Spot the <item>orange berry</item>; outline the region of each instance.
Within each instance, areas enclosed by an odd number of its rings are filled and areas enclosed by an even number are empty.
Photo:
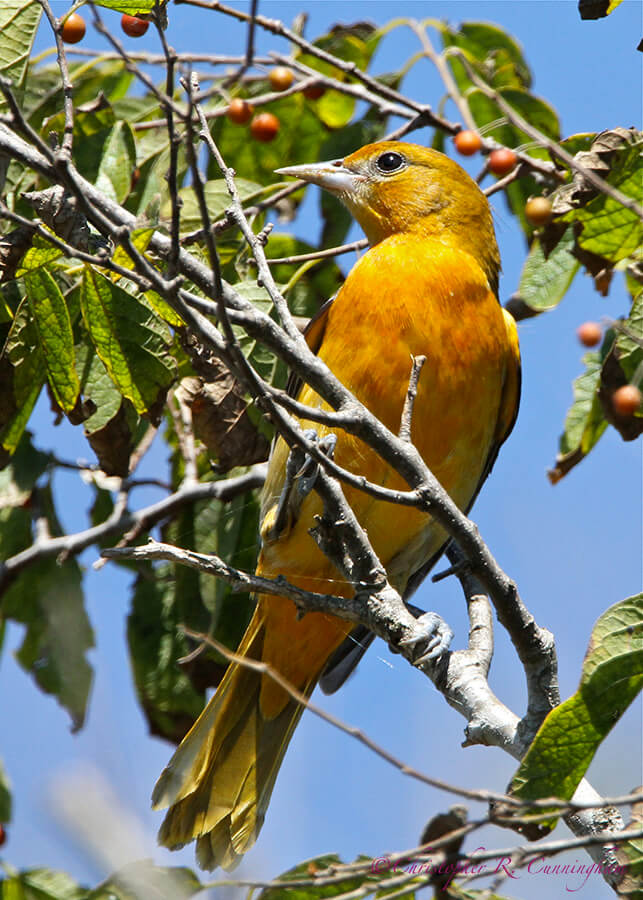
[[[634,385],[628,384],[617,389],[612,396],[612,406],[617,415],[624,417],[632,417],[636,412],[640,410],[643,397],[640,390]]]
[[[594,347],[598,345],[602,338],[602,330],[599,324],[595,322],[587,321],[579,326],[577,330],[577,336],[580,343],[586,347]]]
[[[536,196],[529,199],[525,206],[525,216],[530,223],[535,226],[541,226],[546,224],[551,220],[552,214],[552,206],[551,202],[548,198],[541,196]]]
[[[251,119],[253,112],[253,107],[241,98],[235,98],[231,100],[226,113],[227,118],[235,124],[242,125],[246,124]]]
[[[279,119],[273,113],[265,112],[255,116],[250,125],[250,130],[253,137],[257,140],[263,142],[271,142],[276,136],[280,127]]]
[[[325,94],[326,90],[325,85],[313,83],[304,89],[302,93],[306,99],[313,100],[318,100]]]
[[[143,36],[148,29],[149,23],[147,20],[126,14],[123,14],[121,21],[121,27],[124,33],[130,37],[135,38]]]
[[[61,29],[61,36],[63,41],[70,44],[74,44],[80,42],[83,38],[86,32],[86,28],[85,23],[82,17],[76,13],[72,13],[65,21]]]
[[[464,156],[470,156],[480,151],[482,144],[481,138],[477,132],[472,130],[462,130],[455,135],[454,140],[455,147],[458,153]]]
[[[294,76],[291,70],[284,66],[279,66],[271,70],[269,77],[270,85],[274,91],[285,91],[294,83]]]
[[[516,167],[518,160],[517,155],[511,150],[507,148],[501,148],[490,152],[488,159],[488,167],[491,172],[498,176],[503,176],[508,174]]]

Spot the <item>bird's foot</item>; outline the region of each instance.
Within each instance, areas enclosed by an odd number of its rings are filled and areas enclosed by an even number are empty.
[[[426,612],[416,620],[417,628],[414,634],[399,641],[400,645],[413,648],[424,645],[422,654],[413,660],[414,666],[419,666],[427,662],[436,660],[448,650],[454,635],[452,630],[445,620],[435,612]]]
[[[278,540],[291,526],[297,516],[302,502],[312,490],[319,472],[319,463],[313,459],[300,447],[293,447],[288,456],[282,489],[277,504],[273,524],[263,537],[266,541]],[[323,453],[332,459],[337,441],[336,434],[327,434],[320,438],[314,429],[305,429],[304,434],[309,441],[316,444]]]
[[[301,498],[307,496],[313,488],[319,472],[320,464],[309,456],[304,453],[304,460],[297,474],[297,481],[298,491]],[[337,439],[337,435],[331,433],[327,434],[320,438],[314,429],[306,429],[304,433],[308,440],[316,444],[321,452],[329,458],[333,460]]]

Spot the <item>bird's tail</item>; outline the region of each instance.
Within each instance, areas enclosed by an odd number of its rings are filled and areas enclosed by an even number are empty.
[[[220,865],[227,869],[233,868],[255,841],[261,828],[279,768],[303,707],[265,675],[238,664],[231,664],[217,691],[178,748],[157,782],[152,798],[154,808],[169,808],[158,834],[159,843],[175,850],[194,839],[197,840],[197,861],[202,868],[212,869]],[[259,597],[259,604],[237,653],[260,660],[272,657],[262,601]],[[283,672],[306,697],[312,693],[323,665],[314,663],[306,672]],[[294,606],[289,600],[290,614],[295,618]],[[269,603],[280,602],[282,598],[270,598]]]

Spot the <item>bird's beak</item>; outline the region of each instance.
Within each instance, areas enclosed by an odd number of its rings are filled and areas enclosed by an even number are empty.
[[[278,174],[291,176],[317,185],[335,194],[353,194],[359,182],[363,181],[363,177],[345,167],[342,159],[312,164],[307,164],[280,168],[274,171]]]

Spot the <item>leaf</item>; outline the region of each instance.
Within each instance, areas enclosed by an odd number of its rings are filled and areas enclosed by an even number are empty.
[[[157,866],[146,860],[133,862],[121,868],[95,889],[84,895],[84,900],[149,900],[186,900],[203,890],[203,886],[195,874],[186,867],[167,867]]]
[[[0,509],[19,508],[24,506],[29,500],[37,481],[45,471],[50,460],[50,456],[34,448],[27,432],[23,437],[10,463],[0,474]]]
[[[601,743],[643,687],[643,593],[613,605],[599,618],[594,627],[583,665],[579,688],[573,696],[550,712],[538,732],[512,781],[511,792],[521,799],[537,799],[553,796],[566,800],[571,798]],[[547,824],[553,827],[554,821]]]
[[[211,371],[204,377],[187,377],[182,380],[177,390],[181,400],[190,409],[194,434],[206,447],[211,458],[217,460],[218,472],[224,472],[238,466],[246,466],[268,459],[270,445],[268,439],[257,429],[248,413],[249,402],[242,387],[221,361],[214,358],[208,366]]]
[[[444,47],[456,47],[461,50],[478,74],[493,87],[511,86],[529,88],[531,84],[531,74],[518,42],[497,26],[482,22],[464,22],[457,31],[442,23],[435,22],[436,26],[440,31]],[[447,58],[460,92],[465,93],[471,84],[465,68],[456,56],[450,55]]]
[[[157,0],[96,0],[96,5],[114,10],[118,12],[134,15],[138,13],[145,14],[149,14],[154,10]],[[162,6],[168,0],[163,0]]]
[[[284,363],[261,343],[256,339],[252,337],[240,326],[232,326],[238,337],[241,348],[244,354],[262,378],[277,387],[284,387],[287,379],[287,370]],[[235,290],[243,297],[265,313],[272,313],[273,309],[272,302],[265,288],[259,287],[255,281],[246,281],[235,284]]]
[[[640,255],[643,242],[643,224],[637,214],[606,194],[600,193],[582,208],[566,214],[565,219],[582,223],[582,231],[577,242],[581,248],[615,263],[635,254]],[[643,204],[643,139],[627,147],[617,154],[607,178],[608,183],[636,201],[639,205]]]
[[[179,743],[204,708],[206,686],[218,683],[223,673],[222,667],[216,666],[204,652],[186,666],[180,666],[178,661],[193,649],[191,642],[179,631],[179,625],[186,625],[202,632],[208,632],[210,617],[200,601],[199,595],[193,584],[190,590],[179,580],[184,589],[180,593],[174,581],[172,565],[146,569],[136,578],[132,600],[132,608],[127,621],[127,636],[133,675],[137,693],[151,733]],[[193,682],[194,673],[201,673],[198,688]],[[205,675],[207,665],[212,670]]]
[[[47,265],[58,259],[63,255],[61,250],[50,243],[40,235],[34,234],[32,241],[32,245],[24,255],[16,272],[16,277],[21,277],[27,272]]]
[[[633,301],[629,316],[620,323],[619,332],[616,341],[616,351],[619,364],[628,381],[637,384],[641,382],[643,373],[640,368],[643,363],[643,290],[641,290]]]
[[[2,38],[0,45],[0,76],[13,81],[13,89],[20,99],[27,71],[30,55],[42,12],[41,6],[31,0],[3,0],[0,10],[0,34]],[[6,99],[0,96],[0,111],[6,107]]]
[[[31,316],[26,297],[18,308],[0,357],[0,440],[7,457],[14,452],[20,440],[35,404],[46,376],[46,366],[39,344],[37,332]],[[0,464],[6,463],[6,459],[0,458]]]
[[[601,359],[599,353],[589,352],[582,358],[587,368],[585,372],[575,379],[573,383],[574,401],[567,414],[554,469],[548,471],[548,477],[553,484],[557,483],[567,472],[582,460],[598,441],[607,427],[598,394],[601,372]]]
[[[394,889],[395,883],[399,884],[400,873],[409,871],[409,864],[400,863],[396,871],[392,869],[387,857],[380,857],[373,859],[363,856],[358,857],[355,862],[360,863],[371,862],[365,872],[337,881],[325,884],[321,879],[319,884],[302,887],[296,885],[288,886],[288,881],[310,880],[316,872],[321,872],[329,868],[342,868],[343,863],[340,857],[335,854],[325,854],[302,862],[278,876],[279,886],[266,888],[258,895],[257,900],[317,900],[360,893],[370,886],[369,894],[379,881],[374,897],[383,898]],[[416,894],[411,891],[405,894],[410,900],[414,900]],[[388,880],[392,880],[392,886],[387,888]],[[380,868],[377,863],[389,863]]]
[[[179,665],[178,660],[193,649],[193,645],[179,630],[180,624],[211,635],[231,648],[236,648],[249,621],[254,604],[248,595],[233,594],[228,586],[218,580],[182,566],[163,565],[149,568],[138,577],[135,586],[131,613],[128,619],[128,642],[137,691],[151,732],[177,742],[183,737],[203,707],[206,687],[218,685],[228,664],[212,651],[205,650],[186,664]],[[184,509],[163,532],[163,539],[203,553],[216,553],[237,567],[254,572],[256,560],[258,523],[258,503],[255,494],[237,497],[228,504],[217,501],[204,501]]]
[[[539,239],[534,237],[530,251],[522,270],[518,291],[520,299],[532,309],[539,312],[554,308],[563,298],[570,286],[580,264],[569,251],[575,242],[572,229],[568,228],[563,236],[551,253],[546,258]]]
[[[95,183],[96,188],[108,197],[118,203],[123,203],[130,192],[132,173],[136,167],[136,148],[133,132],[128,122],[118,121],[111,130],[105,142]]]
[[[56,282],[44,267],[25,273],[24,280],[29,304],[47,372],[49,383],[57,402],[66,413],[74,409],[78,398],[80,386],[74,365],[74,352],[72,328],[68,308]]]
[[[81,308],[86,328],[109,375],[125,398],[129,399],[139,414],[155,415],[153,408],[157,406],[175,377],[176,363],[169,353],[170,335],[167,327],[142,298],[133,296],[87,265],[83,277],[81,296]]]
[[[222,218],[226,210],[232,202],[224,180],[221,178],[207,181],[203,186],[207,207],[212,221]],[[203,227],[198,201],[193,187],[185,187],[178,192],[182,201],[181,218],[181,231],[186,232],[196,230]],[[261,192],[264,188],[258,183],[241,178],[235,178],[235,183],[242,202]],[[171,204],[168,196],[161,208],[161,217],[167,220],[171,218]]]
[[[54,558],[46,558],[29,566],[14,579],[3,596],[3,615],[26,626],[26,634],[16,656],[23,668],[32,674],[40,688],[47,693],[53,694],[70,715],[72,720],[72,730],[77,731],[82,727],[93,673],[85,655],[94,644],[93,634],[83,603],[80,566],[73,558],[60,565]],[[50,533],[55,536],[62,532],[54,512],[50,489],[40,488],[39,498],[47,517]]]
[[[82,887],[66,873],[43,867],[24,871],[0,881],[0,895],[3,900],[87,900],[87,889]]]
[[[0,761],[0,824],[5,824],[10,822],[12,817],[12,801],[10,789],[11,786],[5,769],[1,759]]]
[[[212,125],[213,136],[225,160],[234,160],[235,171],[240,178],[264,185],[275,183],[274,170],[282,166],[285,159],[290,164],[304,163],[319,158],[319,150],[328,133],[326,128],[300,92],[261,107],[261,111],[269,111],[275,114],[280,122],[280,129],[275,139],[268,144],[248,139],[248,130],[229,122],[226,116],[217,116]],[[210,161],[208,168],[208,179],[218,180],[221,174],[214,162]],[[258,81],[257,91],[266,85]]]
[[[593,20],[605,17],[611,13],[623,0],[579,0],[578,4],[580,15],[582,20]]]

